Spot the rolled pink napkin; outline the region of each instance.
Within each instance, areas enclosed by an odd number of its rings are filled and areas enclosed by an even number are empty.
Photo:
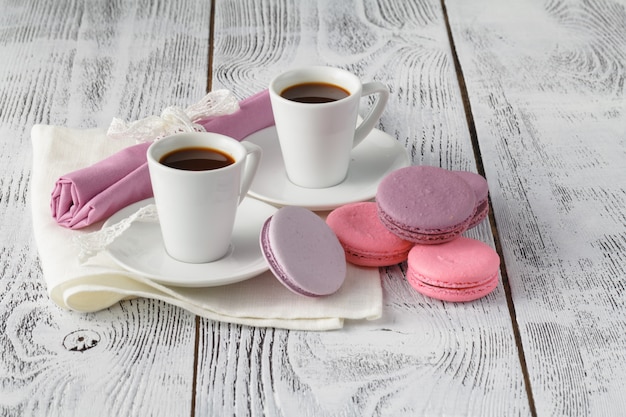
[[[51,209],[52,215],[59,225],[73,229],[82,228],[107,218],[124,207],[152,196],[152,190],[146,158],[146,152],[150,142],[129,147],[91,166],[66,174],[57,180],[51,196]],[[198,121],[207,131],[226,135],[241,140],[253,133],[274,124],[268,90],[264,90],[240,102],[238,111],[231,114]]]

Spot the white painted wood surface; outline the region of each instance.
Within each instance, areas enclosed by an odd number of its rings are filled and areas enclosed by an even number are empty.
[[[455,40],[467,86],[483,161],[491,187],[491,198],[502,244],[537,415],[626,415],[626,291],[626,136],[626,5],[625,1],[525,1],[510,5],[501,2],[448,0],[447,5]]]
[[[240,329],[202,321],[202,332],[211,335],[235,332],[226,352],[217,351],[215,338],[200,339],[198,402],[199,415],[242,414],[250,408],[251,414],[323,416],[400,415],[528,415],[529,408],[503,287],[485,299],[468,305],[454,305],[428,300],[413,291],[404,279],[404,266],[381,270],[385,296],[384,319],[375,322],[350,324],[342,332],[322,333],[285,332],[276,330]],[[228,37],[215,36],[213,87],[226,87],[243,96],[266,86],[273,75],[289,67],[313,64],[326,64],[345,67],[367,80],[380,80],[390,86],[391,99],[379,126],[407,146],[415,164],[426,164],[458,169],[476,169],[470,139],[440,3],[432,1],[410,3],[403,1],[355,2],[269,2],[262,5],[252,1],[217,2],[215,14],[215,34],[227,31]],[[490,242],[487,222],[472,234]],[[251,355],[262,361],[246,359]]]
[[[167,104],[188,104],[204,94],[207,76],[210,8],[202,2],[193,3],[185,1],[117,2],[56,0],[48,1],[0,1],[0,159],[1,252],[0,260],[0,416],[141,415],[191,415],[196,317],[184,311],[150,300],[129,301],[97,314],[77,314],[63,311],[51,303],[46,293],[31,232],[28,187],[31,168],[30,127],[36,123],[49,123],[74,127],[108,126],[114,116],[132,120],[158,112]]]
[[[621,415],[626,408],[622,394],[626,377],[624,312],[626,249],[626,102],[625,98],[626,4],[616,1],[540,1],[445,0],[415,0],[293,1],[217,0],[212,13],[209,1],[156,0],[143,2],[0,0],[0,196],[0,416],[143,415],[159,416],[260,415],[277,416],[453,415],[486,416],[519,415]],[[150,300],[125,301],[101,313],[79,314],[61,310],[48,300],[30,230],[28,188],[30,172],[29,128],[36,122],[78,127],[107,126],[113,116],[134,119],[157,113],[168,104],[189,104],[202,96],[207,87],[226,87],[242,98],[264,88],[272,76],[290,66],[328,64],[350,69],[366,80],[378,80],[390,85],[391,99],[379,127],[407,146],[415,163],[486,172],[490,184],[497,241],[503,252],[505,279],[493,294],[470,304],[440,303],[417,294],[404,282],[405,265],[381,269],[386,307],[381,321],[349,323],[342,331],[314,333],[252,328],[201,320],[180,309]],[[491,226],[486,221],[468,234],[494,245]],[[446,22],[458,55],[463,84],[459,84]],[[466,85],[471,108],[464,108],[462,94]]]

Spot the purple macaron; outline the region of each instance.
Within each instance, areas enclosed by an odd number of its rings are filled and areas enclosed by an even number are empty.
[[[392,232],[404,239],[418,244],[437,244],[447,242],[456,238],[468,228],[475,215],[476,200],[475,193],[469,184],[458,175],[443,168],[428,166],[411,166],[393,171],[384,178],[379,185],[376,197],[379,216],[383,224]]]
[[[466,181],[474,191],[476,199],[476,207],[474,216],[468,228],[473,228],[481,222],[487,217],[489,211],[488,196],[488,184],[485,178],[478,174],[467,171],[452,171]]]
[[[260,242],[263,254],[272,272],[285,287],[297,294],[313,297],[328,295],[337,291],[345,280],[347,269],[344,251],[337,237],[327,224],[317,215],[311,211],[301,207],[287,206],[280,209],[264,223],[260,237]]]

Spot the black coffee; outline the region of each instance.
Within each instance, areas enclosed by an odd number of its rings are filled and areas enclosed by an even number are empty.
[[[286,99],[293,101],[305,103],[326,103],[336,101],[346,97],[350,95],[350,93],[341,87],[328,83],[312,82],[310,83],[304,83],[291,86],[281,92],[281,96]]]
[[[191,147],[176,150],[166,154],[161,158],[159,162],[164,165],[176,169],[194,171],[204,171],[218,169],[232,164],[236,161],[232,157],[219,150],[210,148],[200,147]]]

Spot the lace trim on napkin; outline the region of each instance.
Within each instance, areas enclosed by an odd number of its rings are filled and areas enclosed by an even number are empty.
[[[136,221],[154,222],[159,221],[155,204],[150,204],[140,208],[129,216],[111,225],[104,227],[100,230],[89,233],[77,235],[74,238],[75,243],[79,246],[80,250],[78,257],[79,262],[82,264],[106,249],[113,242]]]
[[[171,106],[164,109],[160,116],[151,116],[132,122],[127,122],[118,118],[113,118],[106,135],[113,138],[132,138],[139,142],[145,142],[164,137],[172,134],[184,132],[205,131],[204,127],[198,123],[200,121],[233,113],[239,109],[239,102],[230,91],[222,89],[210,92],[198,102],[184,109],[176,106]]]

